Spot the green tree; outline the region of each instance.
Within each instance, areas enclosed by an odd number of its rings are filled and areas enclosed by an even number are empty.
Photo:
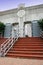
[[[0,22],[0,34],[1,32],[3,36],[4,34],[5,27],[4,23]]]
[[[43,38],[43,19],[39,19],[41,20],[38,20],[38,23],[41,30],[40,37]]]
[[[38,23],[42,31],[43,31],[43,19],[39,19],[41,20],[38,20]]]

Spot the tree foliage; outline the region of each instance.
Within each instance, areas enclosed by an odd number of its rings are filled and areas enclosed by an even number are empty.
[[[41,20],[38,20],[38,23],[42,31],[43,31],[43,19],[39,19]]]
[[[3,35],[4,33],[5,27],[4,23],[0,22],[0,31]]]

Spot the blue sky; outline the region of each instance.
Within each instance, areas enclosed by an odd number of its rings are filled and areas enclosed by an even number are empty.
[[[10,9],[17,8],[17,6],[21,3],[25,3],[25,6],[31,6],[41,4],[43,4],[43,0],[0,0],[0,11],[9,10]]]

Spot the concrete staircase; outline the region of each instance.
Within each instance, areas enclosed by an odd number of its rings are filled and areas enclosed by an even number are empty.
[[[13,46],[7,54],[6,56],[9,57],[15,57],[26,58],[39,59],[43,59],[43,39],[42,39],[38,37],[29,37],[25,38],[19,38],[18,40]]]

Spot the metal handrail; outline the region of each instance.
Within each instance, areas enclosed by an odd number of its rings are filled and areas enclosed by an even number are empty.
[[[15,40],[15,38],[9,38],[7,42],[5,43],[7,44],[2,43],[4,44],[1,46],[1,56],[5,56],[9,50],[10,50],[13,45],[18,39],[18,36]]]
[[[9,46],[13,44],[10,43],[14,43],[11,41],[14,39],[10,39],[2,48],[1,50],[2,54],[2,56],[5,56],[5,52],[7,55],[7,50],[11,47]]]
[[[3,41],[5,42],[1,44],[1,47],[3,47],[3,46],[9,39],[9,38],[5,41]]]

